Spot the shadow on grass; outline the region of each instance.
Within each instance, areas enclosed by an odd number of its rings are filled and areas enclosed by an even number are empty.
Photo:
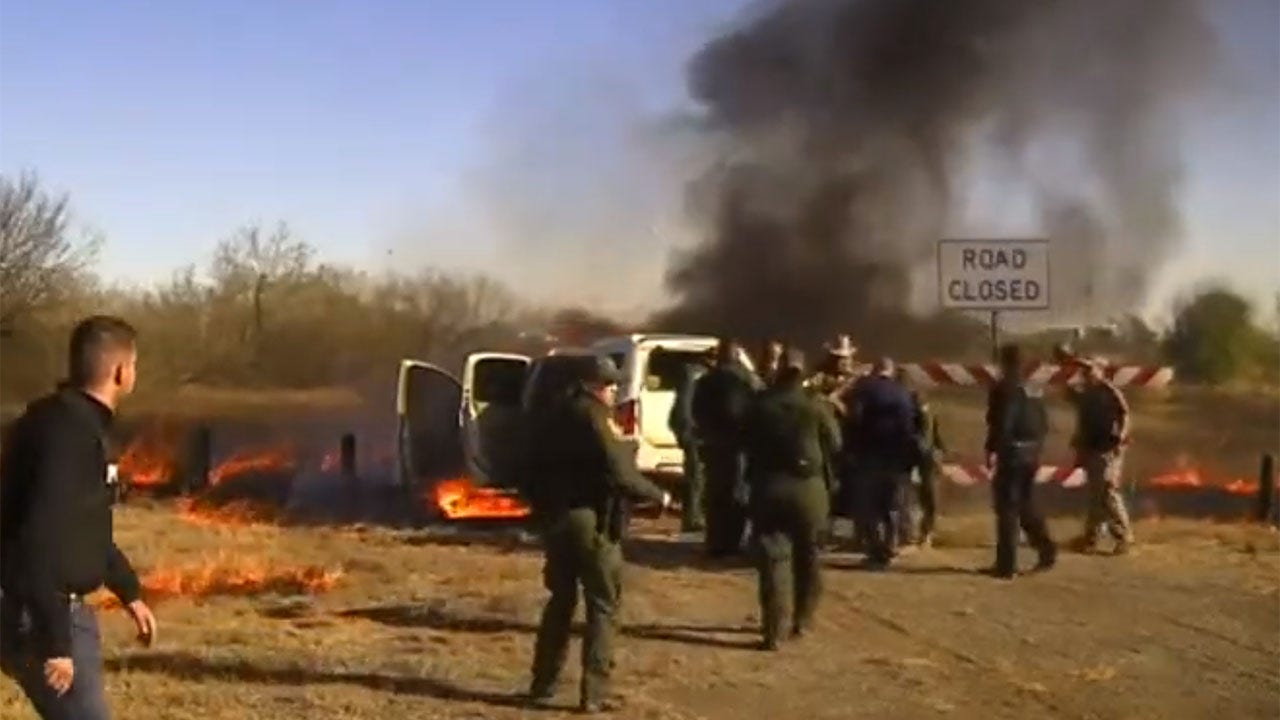
[[[430,629],[481,634],[495,634],[511,632],[534,633],[538,629],[535,624],[498,616],[469,615],[452,612],[431,605],[401,604],[374,606],[348,609],[337,612],[340,617],[362,619],[393,627]]]
[[[722,649],[753,650],[758,646],[758,640],[753,635],[759,631],[752,627],[685,626],[639,625],[623,627],[623,634],[639,639],[677,643],[687,645],[709,647]],[[728,639],[717,637],[716,634],[753,634],[748,639]]]
[[[624,555],[628,564],[659,570],[690,569],[710,572],[749,569],[753,567],[748,552],[744,550],[740,555],[721,558],[713,558],[708,556],[701,542],[686,542],[646,537],[632,537],[624,540],[622,544]]]
[[[404,676],[371,672],[329,670],[299,667],[274,667],[259,665],[249,661],[205,658],[182,652],[154,652],[107,659],[104,665],[109,672],[139,672],[159,674],[183,680],[233,680],[238,682],[271,685],[355,685],[378,691],[429,697],[451,701],[480,703],[497,707],[522,708],[526,704],[521,694],[506,694],[470,689],[442,679]]]
[[[339,617],[363,619],[394,627],[432,629],[446,631],[482,634],[496,634],[512,632],[532,634],[537,632],[537,625],[505,617],[454,613],[437,607],[411,605],[388,605],[348,609],[338,612]],[[746,649],[754,647],[755,641],[726,640],[715,636],[721,634],[755,634],[756,628],[743,626],[639,624],[623,626],[620,631],[624,636],[647,640],[732,649]],[[574,623],[574,634],[582,634],[583,623]]]
[[[931,576],[943,576],[947,575],[958,576],[976,576],[989,574],[987,567],[927,566],[891,566],[887,572],[910,575]]]
[[[536,539],[522,524],[505,521],[459,521],[454,523],[437,523],[403,534],[400,539],[404,544],[416,547],[427,546],[450,547],[486,547],[505,553],[536,552],[540,549]]]
[[[913,565],[891,564],[886,567],[879,567],[868,565],[865,560],[824,560],[824,567],[830,570],[872,573],[879,574],[895,574],[929,576],[968,576],[981,575],[986,572],[985,568],[969,567],[961,567],[946,565]]]

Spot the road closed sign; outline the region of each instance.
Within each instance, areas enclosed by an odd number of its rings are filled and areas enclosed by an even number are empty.
[[[944,308],[968,310],[1043,310],[1049,308],[1049,245],[1047,240],[941,240],[938,246],[938,265],[940,301]]]

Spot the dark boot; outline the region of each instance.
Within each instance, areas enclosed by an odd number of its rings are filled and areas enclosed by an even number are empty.
[[[1040,549],[1038,561],[1035,567],[1035,571],[1046,571],[1054,567],[1056,563],[1058,551],[1056,545],[1048,544]]]

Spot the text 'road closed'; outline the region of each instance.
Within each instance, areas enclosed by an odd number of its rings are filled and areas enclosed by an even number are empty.
[[[982,310],[1040,310],[1049,308],[1049,244],[1042,240],[942,240],[938,247],[939,292],[941,305],[948,308]]]
[[[965,304],[1001,302],[1030,303],[1038,303],[1042,301],[1042,286],[1034,280],[1010,279],[980,280],[974,281],[957,279],[949,282],[947,288],[948,299],[955,303]]]

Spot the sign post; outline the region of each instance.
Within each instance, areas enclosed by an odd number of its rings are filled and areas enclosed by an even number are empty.
[[[998,361],[999,329],[999,313],[1008,311],[1048,310],[1050,306],[1049,279],[1049,245],[1047,239],[943,239],[938,242],[938,281],[941,306],[948,309],[989,312],[993,362]]]
[[[998,363],[999,357],[999,311],[993,310],[990,314],[990,331],[991,353],[991,360],[993,364]]]

